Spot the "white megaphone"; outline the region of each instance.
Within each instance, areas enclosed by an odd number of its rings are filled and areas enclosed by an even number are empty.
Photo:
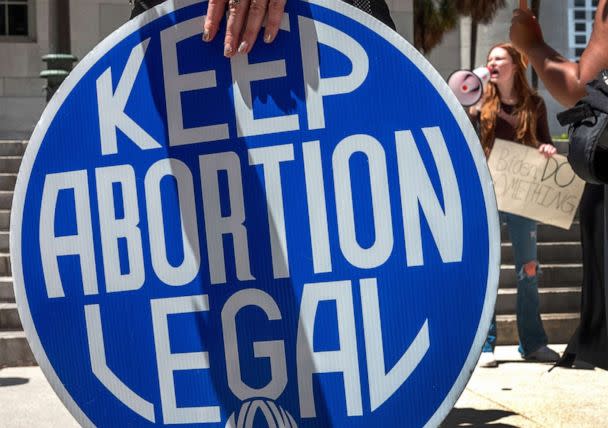
[[[483,89],[490,79],[490,72],[488,68],[484,66],[485,67],[479,67],[472,71],[466,70],[459,70],[452,73],[448,79],[448,85],[455,95],[461,105],[467,107],[474,105],[480,100],[483,94]]]

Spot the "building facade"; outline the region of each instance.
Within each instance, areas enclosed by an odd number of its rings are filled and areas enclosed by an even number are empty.
[[[45,105],[44,81],[37,76],[45,67],[41,59],[49,50],[48,0],[0,0],[0,139],[28,139]],[[591,25],[597,0],[555,0],[550,2],[545,0],[541,5],[540,20],[547,42],[568,57],[575,59],[585,46],[591,31]],[[70,0],[72,54],[81,59],[99,42],[128,19],[130,11],[128,0]],[[443,42],[428,55],[428,59],[445,78],[456,69],[467,68],[470,54],[470,21],[463,17],[456,29],[445,35]],[[496,43],[507,39],[513,4],[500,11],[491,25],[479,27],[476,60],[476,65],[484,64],[488,49]],[[412,0],[386,0],[399,32],[406,40],[412,40]],[[552,135],[559,135],[564,131],[553,117],[561,109],[540,85],[539,91],[548,103]]]

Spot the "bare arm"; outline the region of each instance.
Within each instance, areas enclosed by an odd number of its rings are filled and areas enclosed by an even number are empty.
[[[572,106],[585,95],[585,84],[596,77],[600,70],[608,68],[608,0],[600,0],[598,6],[595,18],[593,31],[588,45],[583,54],[579,63],[572,62],[565,58],[544,42],[539,24],[528,8],[526,1],[520,1],[520,8],[514,11],[510,33],[511,39],[514,45],[528,56],[532,65],[552,96],[565,106]]]
[[[539,101],[537,109],[538,114],[537,119],[536,136],[539,144],[538,151],[546,157],[552,157],[557,151],[553,144],[548,124],[547,113],[547,109],[543,99],[539,97]]]

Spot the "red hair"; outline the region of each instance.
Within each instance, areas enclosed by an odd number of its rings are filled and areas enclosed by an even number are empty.
[[[525,74],[528,63],[527,57],[514,48],[510,43],[500,43],[490,49],[488,55],[494,48],[502,48],[509,54],[515,66],[514,81],[513,87],[517,100],[513,113],[516,117],[516,137],[518,141],[528,146],[537,147],[538,143],[535,133],[537,122],[538,95],[529,85]],[[490,81],[486,87],[480,116],[481,126],[481,141],[484,151],[488,157],[494,143],[496,121],[501,105],[498,87]]]

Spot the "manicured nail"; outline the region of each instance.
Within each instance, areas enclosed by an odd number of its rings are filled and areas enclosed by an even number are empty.
[[[203,41],[208,42],[210,41],[210,33],[208,29],[205,29],[202,37]]]
[[[248,49],[249,44],[245,41],[244,41],[239,45],[238,52],[239,53],[246,53]]]
[[[226,57],[230,57],[232,54],[233,53],[233,49],[230,44],[225,44],[224,49],[224,56]]]
[[[264,37],[264,42],[267,43],[271,43],[273,39],[273,34],[269,32],[267,32]]]

